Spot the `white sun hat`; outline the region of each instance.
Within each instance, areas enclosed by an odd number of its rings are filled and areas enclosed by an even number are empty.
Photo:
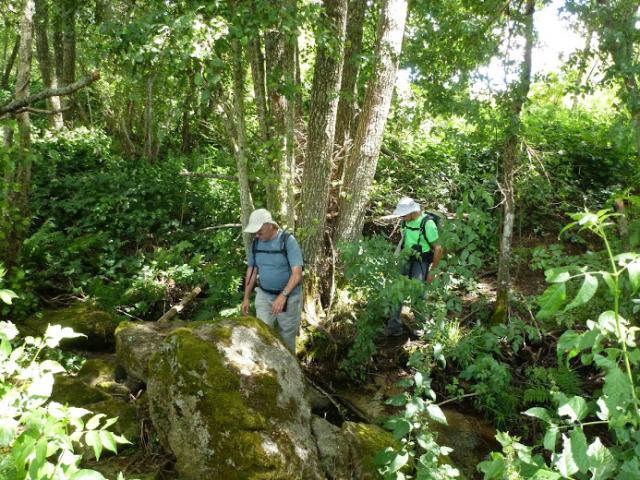
[[[420,205],[413,199],[409,197],[402,197],[398,203],[393,213],[394,216],[402,217],[411,213],[415,212],[419,212],[421,209]]]
[[[264,209],[257,209],[252,212],[249,218],[248,224],[243,231],[246,233],[256,233],[265,223],[269,223],[276,224],[273,219],[271,214],[268,210]]]

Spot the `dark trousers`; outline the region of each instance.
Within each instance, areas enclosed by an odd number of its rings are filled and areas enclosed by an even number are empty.
[[[401,272],[404,275],[410,278],[423,281],[427,278],[433,257],[431,253],[429,253],[420,257],[410,257],[408,261],[403,266]],[[387,334],[395,336],[402,334],[402,323],[400,317],[401,315],[402,303],[392,310],[391,316],[387,324]]]

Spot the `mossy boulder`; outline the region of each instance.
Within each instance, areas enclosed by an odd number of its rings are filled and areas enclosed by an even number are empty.
[[[154,353],[158,350],[168,334],[177,328],[183,325],[183,322],[173,322],[160,324],[156,322],[132,322],[126,321],[119,324],[115,332],[116,354],[118,363],[124,368],[129,376],[134,379],[146,383],[148,374],[148,363]]]
[[[311,415],[304,379],[296,359],[280,342],[269,328],[257,319],[244,317],[214,322],[198,322],[177,329],[169,334],[149,364],[148,390],[150,413],[161,443],[176,456],[178,473],[184,480],[208,478],[243,479],[287,479],[296,478],[321,479],[325,478],[320,466],[317,449],[311,430]]]
[[[398,441],[394,438],[392,434],[375,425],[363,423],[344,422],[341,431],[347,445],[349,445],[351,461],[351,474],[353,479],[364,480],[380,479],[383,477],[378,473],[374,458],[387,447],[399,447]]]
[[[51,398],[50,399],[59,403],[79,407],[83,407],[89,404],[95,403],[107,400],[111,398],[109,395],[97,388],[87,384],[76,378],[63,375],[56,375]]]
[[[75,378],[92,387],[98,388],[104,392],[114,396],[118,396],[122,398],[127,398],[131,392],[126,385],[116,382],[115,375],[117,364],[115,357],[111,358],[106,357],[102,358],[93,358],[87,359]]]
[[[43,336],[46,331],[48,325],[59,325],[72,328],[75,332],[84,334],[86,336],[62,340],[60,347],[64,349],[82,349],[92,351],[112,350],[115,345],[114,332],[123,318],[117,315],[96,309],[88,304],[80,304],[60,309],[48,310],[32,315],[19,327],[24,335]]]
[[[332,424],[323,418],[314,415],[312,419],[312,429],[318,448],[320,461],[323,469],[326,475],[329,480],[336,480],[355,479],[351,473],[351,465],[350,450],[345,438],[340,428]]]

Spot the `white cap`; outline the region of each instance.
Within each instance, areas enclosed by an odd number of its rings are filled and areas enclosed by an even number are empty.
[[[276,224],[273,220],[271,213],[265,209],[257,209],[252,212],[249,218],[248,223],[246,227],[243,231],[246,233],[256,233],[265,223],[269,223]]]
[[[420,205],[414,200],[409,197],[402,197],[398,203],[392,215],[400,217],[407,215],[414,212],[419,212],[421,209]]]

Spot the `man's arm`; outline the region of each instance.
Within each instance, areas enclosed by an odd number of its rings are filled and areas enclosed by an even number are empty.
[[[248,266],[245,276],[245,281],[244,296],[241,309],[244,315],[248,315],[249,311],[250,299],[251,293],[253,290],[256,282],[258,270],[256,266]]]
[[[287,283],[284,290],[290,293],[299,283],[302,277],[302,266],[292,266],[291,270],[291,274]],[[278,295],[272,304],[272,313],[274,314],[281,313],[283,310],[287,300],[287,296],[282,294]]]

